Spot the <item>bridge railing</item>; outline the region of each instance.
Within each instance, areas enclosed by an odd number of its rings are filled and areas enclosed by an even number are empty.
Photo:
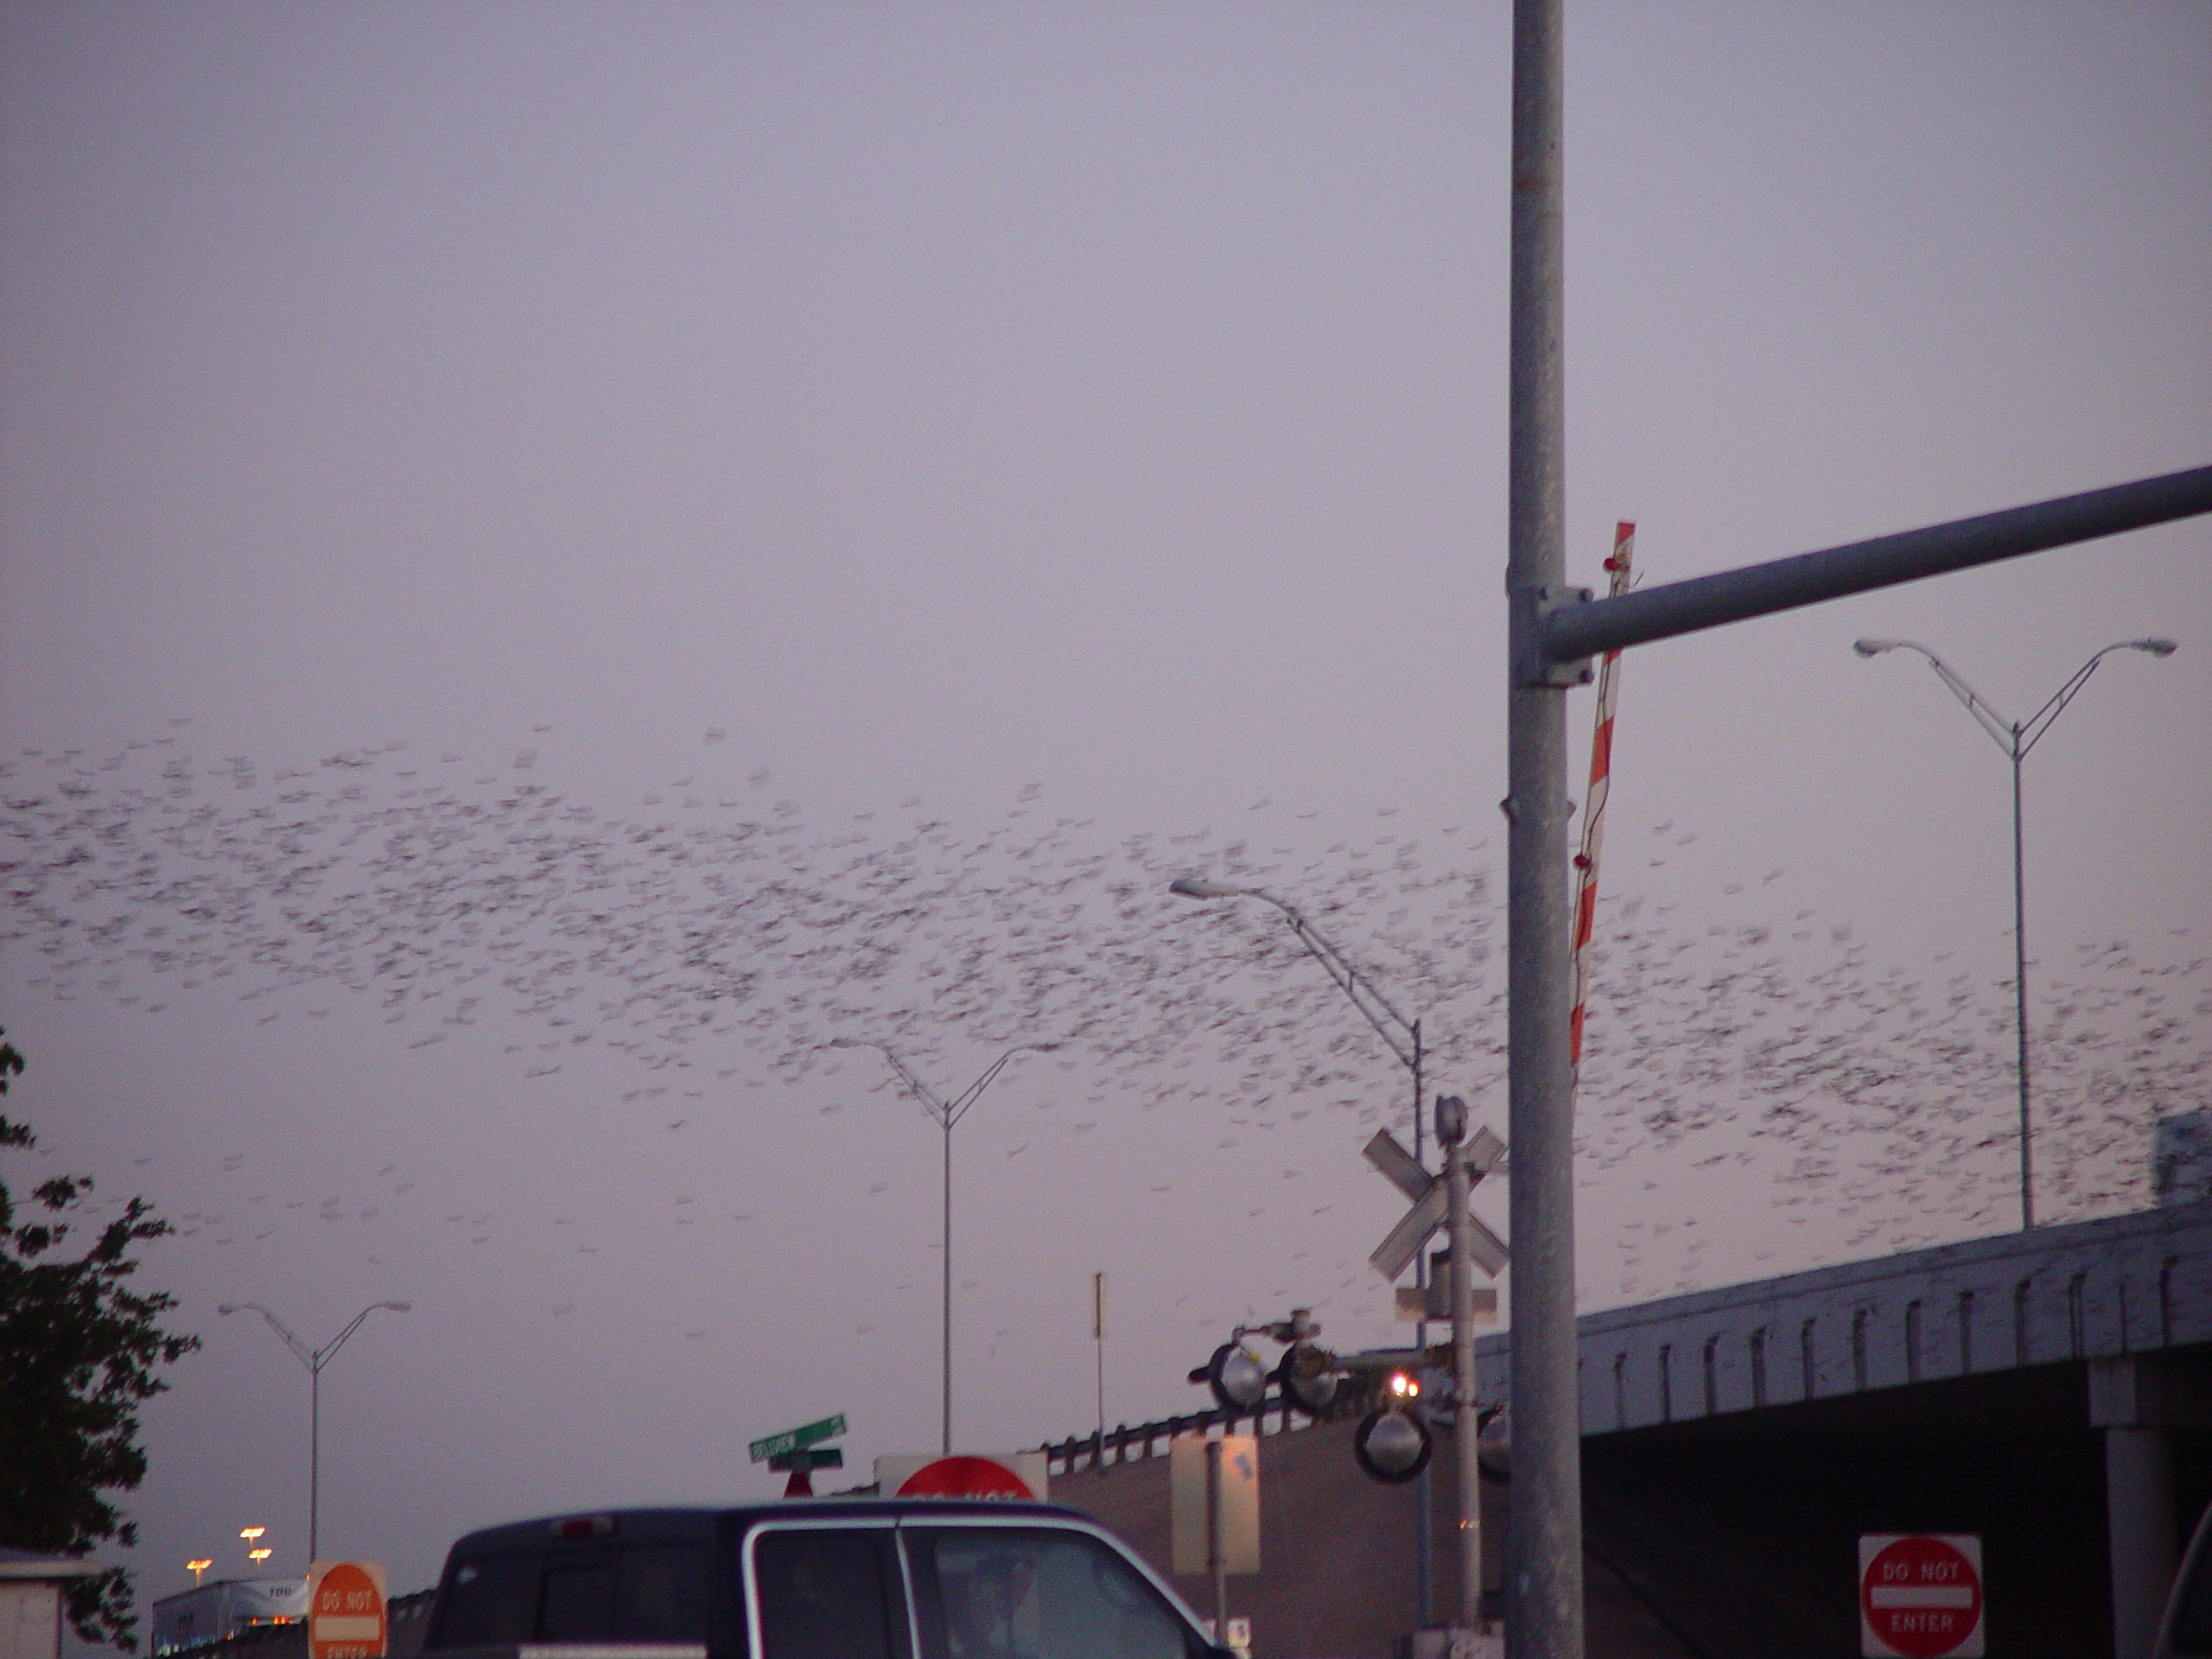
[[[1037,1449],[1046,1454],[1048,1473],[1062,1477],[1165,1455],[1168,1445],[1178,1434],[1206,1433],[1217,1427],[1233,1434],[1243,1422],[1254,1435],[1277,1435],[1295,1431],[1313,1421],[1294,1408],[1278,1391],[1268,1394],[1251,1411],[1231,1413],[1217,1407],[1116,1427],[1046,1443]]]

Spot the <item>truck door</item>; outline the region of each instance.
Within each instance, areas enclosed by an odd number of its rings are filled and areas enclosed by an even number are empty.
[[[905,1592],[889,1526],[770,1523],[748,1532],[741,1543],[751,1653],[758,1659],[912,1659],[912,1635]]]
[[[913,1588],[921,1659],[1203,1659],[1214,1652],[1201,1635],[1141,1572],[1104,1540],[1073,1528],[1000,1526],[902,1527]]]

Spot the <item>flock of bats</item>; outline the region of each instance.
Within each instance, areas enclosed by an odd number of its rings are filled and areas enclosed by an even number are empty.
[[[507,1046],[523,1077],[547,1075],[583,1049],[615,1051],[641,1076],[702,1068],[796,1083],[830,1060],[834,1039],[889,1044],[923,1076],[959,1074],[981,1046],[1049,1042],[1067,1084],[1095,1106],[1215,1114],[1242,1123],[1332,1113],[1363,1123],[1402,1118],[1404,1074],[1269,906],[1173,897],[1168,881],[1193,872],[1289,899],[1424,1030],[1431,1078],[1477,1101],[1503,1099],[1503,925],[1479,836],[1444,827],[1418,837],[1386,808],[1360,841],[1309,846],[1310,828],[1258,804],[1248,817],[1273,834],[1124,834],[1055,812],[1034,786],[995,817],[966,823],[918,816],[918,800],[825,826],[772,793],[765,772],[733,789],[683,778],[620,813],[551,787],[531,748],[489,771],[448,752],[425,758],[397,741],[276,768],[195,757],[180,723],[170,734],[105,753],[26,750],[0,767],[0,944],[17,957],[16,979],[48,995],[155,1009],[180,989],[234,995],[265,1019],[315,1012],[339,995],[374,1000],[397,1045],[426,1047],[494,1014],[527,1039]],[[2017,1205],[2010,982],[1878,968],[1849,929],[1804,910],[1758,925],[1719,925],[1605,883],[1578,1105],[1579,1155],[1589,1174],[1660,1151],[1756,1179],[1848,1220],[1853,1243],[1894,1249],[2005,1225]],[[2152,1120],[2206,1104],[2212,1007],[2202,958],[2152,959],[2114,943],[2038,965],[2032,981],[2040,1212],[2056,1221],[2146,1203]],[[1615,830],[1614,861],[1634,862],[1633,835]],[[1692,837],[1658,825],[1655,851]],[[727,740],[706,734],[705,772]]]

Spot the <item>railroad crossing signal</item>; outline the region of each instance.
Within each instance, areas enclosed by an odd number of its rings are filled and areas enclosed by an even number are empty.
[[[1413,1201],[1412,1208],[1370,1255],[1370,1264],[1388,1281],[1395,1281],[1431,1236],[1448,1222],[1446,1184],[1441,1175],[1430,1174],[1388,1130],[1378,1130],[1363,1150],[1366,1158]],[[1471,1211],[1468,1217],[1471,1254],[1485,1273],[1495,1278],[1508,1264],[1510,1255],[1505,1243]],[[1465,1153],[1471,1189],[1503,1160],[1505,1144],[1488,1128],[1481,1128],[1470,1137]]]

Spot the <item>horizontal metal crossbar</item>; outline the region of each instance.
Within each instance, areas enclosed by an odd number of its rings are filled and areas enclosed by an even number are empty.
[[[1623,595],[1545,612],[1537,624],[1543,656],[1558,664],[1770,613],[2212,512],[2212,465],[1645,588]]]

